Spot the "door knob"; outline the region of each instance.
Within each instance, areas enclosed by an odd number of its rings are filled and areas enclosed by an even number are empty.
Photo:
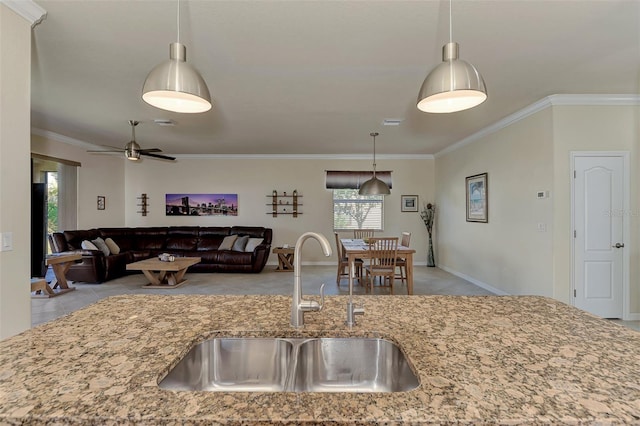
[[[624,247],[624,243],[617,243],[612,247],[618,248],[622,248]]]

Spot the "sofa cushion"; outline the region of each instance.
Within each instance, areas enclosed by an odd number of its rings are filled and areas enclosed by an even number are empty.
[[[116,243],[119,249],[119,252],[126,252],[134,248],[134,241],[136,237],[136,233],[135,228],[99,228],[99,236],[103,238],[106,242],[109,238]],[[112,248],[110,247],[111,252],[115,254]]]
[[[249,238],[245,247],[244,251],[247,252],[253,252],[258,245],[259,245],[263,242],[263,238]]]
[[[197,246],[198,240],[197,236],[186,236],[175,235],[167,237],[167,242],[165,248],[169,251],[175,251],[196,250]]]
[[[222,236],[226,236],[231,235],[231,227],[200,227],[199,232],[199,237]]]
[[[120,252],[120,248],[115,242],[112,238],[107,238],[105,241],[105,242],[111,253],[111,254],[118,255]]]
[[[103,252],[105,256],[109,256],[110,252],[110,250],[103,239],[100,237],[97,238],[91,241],[97,248]]]
[[[217,235],[210,235],[212,236],[201,237],[199,238],[197,247],[198,251],[207,251],[218,250],[219,246],[224,241],[225,236]]]
[[[231,250],[235,241],[238,237],[237,235],[231,235],[226,237],[225,237],[221,244],[218,248],[218,250]]]
[[[82,241],[86,240],[91,241],[99,236],[98,231],[94,229],[89,230],[81,230],[65,231],[63,232],[65,240],[67,241],[67,250],[73,251],[74,250],[80,250],[81,248]]]
[[[81,248],[84,250],[99,250],[99,248],[91,241],[87,240],[83,240],[81,243]]]
[[[245,247],[249,238],[248,234],[247,236],[242,236],[237,238],[234,243],[232,247],[232,250],[237,251],[245,251]]]

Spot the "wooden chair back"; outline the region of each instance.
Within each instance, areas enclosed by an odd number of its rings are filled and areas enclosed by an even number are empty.
[[[334,231],[336,246],[336,251],[339,261],[341,261],[346,256],[344,256],[342,244],[340,240],[338,232],[336,232]]]
[[[377,270],[390,270],[395,271],[398,246],[398,237],[371,237],[369,240],[369,249],[370,267],[373,273]]]
[[[361,239],[370,238],[374,236],[374,230],[370,229],[355,229],[354,232],[354,238],[357,239]]]

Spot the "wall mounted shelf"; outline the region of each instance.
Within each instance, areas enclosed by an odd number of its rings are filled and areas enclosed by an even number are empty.
[[[297,190],[295,190],[291,193],[284,192],[280,193],[274,190],[272,194],[266,196],[271,198],[271,203],[267,203],[266,205],[271,207],[271,211],[266,213],[276,217],[279,215],[292,215],[294,218],[303,213],[298,210],[302,205],[298,200],[303,196],[298,194]]]

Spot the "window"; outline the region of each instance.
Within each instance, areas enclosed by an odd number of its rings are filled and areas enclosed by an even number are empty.
[[[384,196],[380,195],[370,196],[362,196],[358,194],[358,189],[333,189],[333,206],[334,230],[372,229],[379,231],[383,231],[384,215]]]

